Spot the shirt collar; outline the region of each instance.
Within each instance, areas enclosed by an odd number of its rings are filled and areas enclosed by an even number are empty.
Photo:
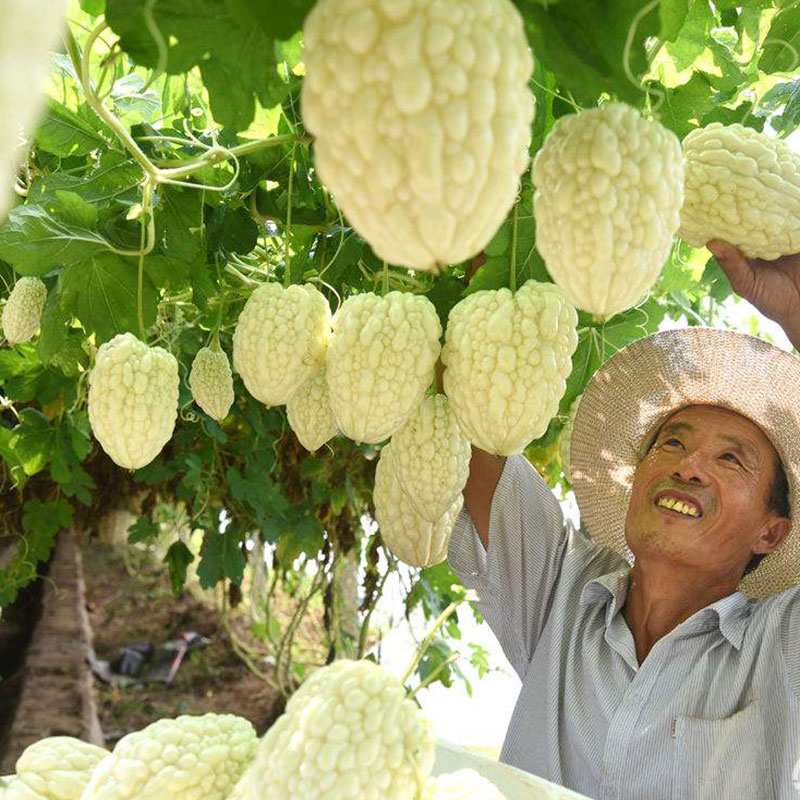
[[[751,602],[744,593],[737,591],[700,610],[679,626],[682,632],[687,633],[710,630],[717,627],[722,634],[737,650],[741,649],[750,611]],[[582,590],[579,601],[582,606],[600,602],[606,602],[605,626],[607,628],[623,606],[626,598],[629,582],[630,567],[626,566],[617,570],[587,581]]]

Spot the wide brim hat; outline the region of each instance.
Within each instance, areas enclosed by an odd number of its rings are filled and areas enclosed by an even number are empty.
[[[663,420],[682,407],[699,404],[722,406],[748,418],[760,427],[780,455],[788,481],[790,505],[793,512],[791,529],[778,549],[764,558],[758,568],[742,579],[738,588],[752,598],[761,599],[791,587],[800,580],[800,510],[797,505],[800,470],[800,358],[758,338],[726,330],[692,327],[658,332],[628,345],[612,356],[592,377],[585,389],[574,419],[570,456],[571,480],[580,511],[582,526],[592,539],[615,550],[633,564],[633,556],[625,540],[625,519],[631,495],[634,471],[649,449]]]

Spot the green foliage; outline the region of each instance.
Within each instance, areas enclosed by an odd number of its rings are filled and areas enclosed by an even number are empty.
[[[12,553],[0,575],[0,605],[9,604],[48,558],[58,530],[79,523],[88,530],[111,508],[134,508],[137,520],[127,532],[128,542],[162,559],[176,594],[191,575],[202,588],[241,586],[261,615],[254,627],[273,648],[278,684],[288,694],[311,665],[297,659],[295,633],[303,613],[319,613],[334,653],[353,645],[353,632],[338,632],[337,570],[348,557],[360,562],[358,654],[368,652],[370,615],[395,560],[381,557],[380,537],[364,531],[373,513],[371,494],[377,449],[338,437],[316,455],[306,454],[288,428],[283,409],[268,409],[251,398],[235,376],[235,405],[220,424],[193,407],[186,380],[193,357],[216,334],[230,356],[235,322],[254,285],[268,279],[316,282],[334,307],[349,294],[382,288],[383,264],[341,214],[314,171],[313,146],[303,128],[298,97],[304,74],[301,26],[313,0],[258,3],[235,0],[75,0],[67,54],[53,57],[47,108],[20,176],[21,197],[0,229],[0,277],[9,287],[16,275],[43,276],[49,291],[37,342],[0,350],[0,498]],[[515,0],[536,58],[531,89],[538,103],[529,152],[534,156],[559,117],[612,99],[630,102],[681,136],[715,120],[773,129],[784,138],[800,128],[799,6],[767,0],[659,0]],[[86,408],[89,369],[97,346],[126,330],[169,350],[181,364],[181,411],[174,437],[154,462],[130,474],[114,467],[91,436]],[[714,309],[731,295],[730,285],[715,260],[678,242],[652,292],[637,307],[603,322],[580,313],[579,343],[558,415],[526,452],[551,485],[564,484],[557,442],[570,405],[602,363],[623,346],[658,329],[666,319],[714,325]],[[435,276],[388,266],[389,287],[427,295],[444,325],[454,304],[471,292],[551,279],[536,248],[532,182],[526,172],[515,207],[482,253]],[[434,618],[465,592],[447,563],[411,573],[405,608]],[[461,630],[454,615],[419,666],[420,680],[434,675],[447,686],[462,673],[448,660]],[[269,554],[270,578],[295,602],[300,616],[288,621],[269,614],[269,589],[257,590],[255,552]],[[490,668],[484,650],[470,643],[469,659],[480,676]],[[81,74],[80,56],[88,49],[88,74]],[[158,510],[166,505],[175,512],[167,523]],[[203,530],[201,547],[191,535]]]

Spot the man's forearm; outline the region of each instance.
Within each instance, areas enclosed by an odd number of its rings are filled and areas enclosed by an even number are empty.
[[[493,497],[503,471],[506,459],[489,453],[473,446],[468,480],[463,492],[465,505],[476,528],[485,549],[489,547],[489,525],[491,506]]]

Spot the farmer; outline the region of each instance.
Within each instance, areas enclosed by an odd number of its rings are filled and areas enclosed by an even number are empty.
[[[690,328],[660,332],[629,345],[606,362],[586,387],[572,430],[571,478],[581,512],[580,531],[565,522],[558,502],[523,455],[502,458],[474,449],[463,509],[451,538],[449,561],[466,586],[478,590],[481,610],[522,682],[500,760],[600,800],[711,800],[800,799],[800,586],[800,511],[792,517],[800,480],[800,359],[757,338],[722,330]],[[735,291],[781,325],[800,350],[800,254],[769,262],[747,261],[729,244],[709,243]]]

